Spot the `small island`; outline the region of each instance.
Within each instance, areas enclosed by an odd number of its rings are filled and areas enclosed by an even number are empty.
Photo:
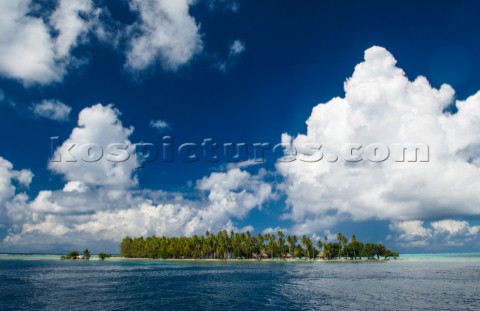
[[[282,261],[313,260],[326,260],[331,261],[336,260],[349,261],[390,259],[399,257],[398,253],[388,249],[381,244],[359,242],[354,234],[349,239],[339,232],[336,236],[336,241],[330,241],[326,235],[315,242],[309,237],[304,235],[299,238],[295,235],[286,235],[280,230],[276,234],[263,234],[253,235],[249,232],[239,233],[222,230],[215,235],[207,231],[205,235],[195,235],[191,237],[163,237],[151,236],[146,238],[142,237],[125,237],[120,244],[120,253],[122,257],[129,258],[202,260],[278,260]]]
[[[60,257],[61,260],[90,260],[91,256],[91,252],[87,249],[86,248],[83,252],[82,256],[81,257],[78,251],[73,251],[67,254]],[[105,253],[100,253],[99,252],[98,257],[101,261],[103,261],[107,258],[109,258],[113,255]]]

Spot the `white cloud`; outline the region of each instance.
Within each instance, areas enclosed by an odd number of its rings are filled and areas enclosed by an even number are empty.
[[[17,1],[3,1],[0,5],[0,75],[21,81],[24,85],[45,84],[62,81],[65,75],[72,69],[86,63],[88,56],[77,55],[78,47],[90,43],[93,39],[97,39],[115,49],[126,45],[126,51],[120,51],[126,55],[125,67],[135,74],[159,64],[166,70],[176,70],[187,63],[203,50],[203,42],[199,24],[188,10],[198,1],[192,0],[128,0],[130,10],[138,16],[132,25],[113,20],[108,10],[104,8],[102,3],[94,0],[56,0],[54,10],[32,0],[19,0]],[[230,58],[243,52],[245,47],[241,40],[235,40],[230,48],[229,61],[224,63],[225,70],[233,62]],[[237,2],[221,0],[209,3],[212,8],[220,6],[236,11],[238,7]]]
[[[422,247],[427,245],[431,248],[435,248],[449,246],[462,246],[474,243],[478,243],[478,233],[480,230],[480,226],[472,226],[466,221],[446,219],[446,220],[431,222],[429,227],[424,227],[424,221],[413,220],[411,221],[397,221],[390,224],[390,230],[397,232],[400,235],[395,236],[395,241],[399,246],[406,247]]]
[[[43,101],[32,106],[32,112],[37,116],[46,118],[51,119],[57,121],[68,121],[70,113],[72,109],[71,107],[57,100],[43,100]]]
[[[228,217],[243,218],[255,207],[259,207],[266,201],[272,197],[272,186],[262,180],[266,172],[262,168],[257,175],[253,175],[238,168],[233,168],[225,172],[215,172],[197,182],[197,188],[202,191],[208,192],[208,208],[200,211],[199,214],[200,218],[207,221],[207,225],[218,222],[220,218]]]
[[[18,223],[17,230],[11,230],[3,245],[31,247],[69,243],[80,243],[88,240],[90,244],[100,241],[107,241],[118,243],[125,235],[136,236],[159,235],[177,236],[202,234],[207,230],[215,232],[223,229],[240,231],[253,230],[251,226],[236,228],[231,220],[244,218],[250,210],[263,204],[271,197],[271,187],[261,181],[263,173],[252,175],[238,169],[233,169],[223,173],[213,173],[197,182],[197,189],[207,197],[194,202],[185,199],[179,194],[169,198],[162,194],[156,199],[164,202],[154,204],[153,193],[131,190],[123,190],[116,193],[104,188],[98,188],[94,190],[86,189],[78,183],[68,182],[62,191],[41,191],[33,201],[28,202],[25,197],[18,198],[15,203],[11,203],[9,217]]]
[[[131,31],[133,32],[130,36],[129,48],[127,54],[127,68],[137,71],[141,71],[159,62],[167,69],[174,70],[190,61],[194,55],[202,50],[202,41],[198,26],[194,18],[189,13],[189,8],[195,2],[191,0],[165,1],[165,0],[158,1],[154,0],[130,0],[130,4],[131,10],[138,13],[139,19]]]
[[[57,9],[53,13],[50,18],[50,22],[52,26],[59,34],[54,40],[55,46],[55,50],[57,57],[63,58],[69,56],[71,49],[77,46],[77,44],[86,39],[86,35],[90,30],[92,26],[90,20],[84,20],[79,14],[94,14],[94,8],[92,0],[79,0],[75,1],[61,0],[58,5]],[[97,15],[100,9],[95,9]]]
[[[336,224],[341,221],[345,219],[338,215],[326,215],[322,217],[310,217],[305,219],[301,221],[295,221],[289,231],[295,234],[301,235],[306,234],[310,234],[321,231],[326,228],[332,228]],[[289,215],[284,215],[283,218],[288,220],[291,216]]]
[[[84,109],[79,113],[78,126],[72,132],[70,136],[56,151],[48,166],[51,170],[64,176],[67,181],[81,182],[87,186],[104,186],[126,188],[138,184],[133,172],[137,166],[136,158],[131,155],[134,146],[128,139],[134,129],[124,127],[119,119],[120,112],[111,105],[105,106],[99,104]],[[109,149],[113,144],[122,144],[128,149],[123,151],[117,148]],[[113,162],[109,158],[109,154],[117,154]],[[91,144],[95,144],[95,148],[89,151]],[[67,151],[73,146],[71,152]],[[126,160],[122,162],[118,162],[122,159]],[[91,161],[89,155],[93,156]]]
[[[79,14],[89,15],[94,13],[91,0],[82,0],[78,1],[60,0],[58,6],[52,14],[46,21],[41,18],[30,15],[30,10],[33,1],[27,0],[20,0],[16,1],[1,1],[0,6],[0,74],[12,78],[20,80],[26,84],[37,83],[44,84],[61,81],[68,67],[73,63],[74,59],[69,53],[90,29],[89,21],[79,18]],[[52,35],[53,31],[58,31],[57,37]]]
[[[230,49],[230,55],[236,55],[240,54],[244,52],[246,47],[245,48],[245,44],[242,41],[237,39],[231,44]]]
[[[422,246],[427,245],[429,241],[433,234],[432,229],[428,229],[423,227],[424,222],[417,220],[412,220],[410,221],[406,221],[394,222],[390,224],[389,229],[393,231],[396,231],[401,233],[397,240],[402,241],[400,245],[418,246]]]
[[[15,194],[16,188],[13,183],[15,181],[26,187],[30,185],[33,175],[31,171],[27,170],[22,170],[18,171],[13,169],[13,164],[0,156],[0,207],[4,206],[5,202],[12,198]]]
[[[72,192],[74,191],[82,193],[87,191],[88,189],[88,188],[83,182],[77,181],[70,181],[64,186],[63,191],[66,192]]]
[[[60,245],[94,245],[100,241],[116,244],[126,235],[138,236],[143,235],[189,235],[224,229],[242,231],[254,229],[250,226],[235,228],[234,221],[246,217],[252,209],[259,208],[272,197],[272,187],[263,181],[266,172],[261,168],[257,174],[252,174],[237,167],[233,167],[224,172],[215,172],[197,181],[194,191],[200,199],[193,201],[186,200],[184,194],[163,192],[159,190],[139,190],[134,187],[137,181],[134,171],[136,161],[114,164],[110,162],[99,161],[91,163],[77,162],[64,162],[69,159],[65,152],[71,144],[98,143],[101,147],[113,142],[121,142],[131,145],[128,139],[134,128],[124,128],[119,118],[121,113],[112,106],[98,104],[81,111],[77,127],[73,129],[68,139],[55,152],[54,159],[63,151],[63,162],[50,162],[50,169],[63,175],[66,181],[62,190],[42,190],[32,199],[21,193],[16,195],[11,180],[16,179],[19,183],[28,184],[32,178],[27,171],[13,171],[10,162],[5,162],[6,172],[4,186],[5,195],[0,194],[5,206],[5,217],[10,223],[7,237],[3,240],[3,246],[11,249],[30,250],[50,248]],[[71,154],[79,159],[80,155],[74,150]]]
[[[8,214],[8,205],[10,201],[14,200],[16,195],[22,196],[22,194],[17,194],[17,185],[25,187],[29,187],[33,177],[32,171],[28,170],[14,170],[12,163],[1,157],[0,158],[0,221],[4,224],[8,222],[6,218],[6,214]]]
[[[284,234],[288,234],[289,230],[286,228],[278,227],[278,226],[273,228],[271,227],[265,228],[262,232],[262,234],[273,234],[277,235],[278,231],[282,231]]]
[[[245,51],[246,47],[244,42],[238,39],[237,39],[229,46],[229,50],[227,58],[225,60],[217,62],[215,66],[218,70],[224,73],[228,72],[227,71],[235,66],[237,62],[237,58]]]
[[[0,72],[6,76],[22,80],[26,82],[35,82],[46,83],[52,81],[59,80],[62,74],[61,69],[57,68],[55,61],[54,46],[49,34],[49,30],[46,24],[39,18],[28,16],[30,1],[26,0],[20,0],[18,1],[1,1],[0,6]]]
[[[420,76],[413,81],[409,80],[401,69],[396,67],[396,61],[390,53],[381,47],[372,47],[365,52],[365,61],[357,65],[353,74],[345,83],[345,95],[316,106],[307,122],[307,133],[292,137],[287,134],[282,135],[282,141],[287,144],[292,143],[300,150],[302,145],[309,143],[321,144],[325,158],[315,163],[298,161],[277,163],[277,167],[285,180],[282,186],[288,196],[289,212],[284,216],[294,221],[296,227],[305,232],[312,232],[331,227],[338,222],[349,218],[359,222],[367,219],[408,220],[423,220],[476,215],[480,215],[480,158],[480,92],[463,101],[457,101],[458,113],[454,114],[445,113],[444,109],[454,102],[454,91],[449,85],[442,85],[440,89],[431,88],[426,78]],[[394,156],[382,163],[363,161],[356,163],[341,161],[330,163],[326,160],[328,154],[343,155],[343,146],[352,143],[358,143],[364,146],[374,143],[382,143],[391,146],[404,143],[423,143],[430,147],[430,162],[394,162]]]
[[[480,228],[480,226],[476,226],[470,227],[469,223],[467,221],[447,220],[443,220],[441,221],[432,222],[431,225],[435,231],[442,232],[446,232],[450,234],[458,234],[462,232],[465,232],[470,235],[477,235]]]
[[[171,127],[170,124],[163,120],[157,119],[159,120],[151,120],[149,123],[150,127],[151,127],[158,130],[160,132],[164,131],[165,130],[170,128]]]
[[[17,180],[19,184],[25,187],[29,187],[31,183],[33,176],[33,174],[30,170],[26,169],[22,169],[24,170],[17,171],[13,171],[13,177]]]

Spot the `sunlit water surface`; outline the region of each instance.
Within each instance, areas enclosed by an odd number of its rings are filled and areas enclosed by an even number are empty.
[[[0,310],[93,310],[97,309],[110,310],[126,309],[147,310],[210,310],[214,309],[235,310],[390,310],[480,310],[480,254],[438,254],[434,255],[405,255],[401,260],[373,263],[329,263],[231,262],[225,263],[217,262],[125,261],[119,260],[101,261],[59,261],[57,256],[31,255],[0,255]]]

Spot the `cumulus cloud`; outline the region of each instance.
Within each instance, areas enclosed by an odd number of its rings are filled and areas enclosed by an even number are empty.
[[[46,118],[57,121],[68,121],[72,108],[69,106],[57,100],[43,100],[43,101],[32,106],[32,112],[37,116]]]
[[[239,169],[233,169],[223,173],[213,173],[197,182],[197,190],[206,196],[203,200],[187,201],[180,193],[173,196],[160,194],[160,198],[154,199],[155,193],[131,190],[124,190],[115,192],[102,188],[92,190],[83,188],[83,185],[68,183],[63,190],[53,191],[41,191],[34,200],[30,201],[23,197],[10,204],[10,218],[18,224],[5,239],[3,243],[12,247],[26,246],[30,248],[41,247],[71,243],[76,243],[105,241],[117,243],[126,235],[135,236],[160,235],[178,236],[202,234],[207,230],[216,232],[223,229],[240,231],[253,230],[251,226],[236,228],[232,220],[244,218],[252,208],[261,207],[271,196],[271,186],[261,181],[263,173],[252,175]]]
[[[151,120],[149,123],[150,127],[151,127],[159,131],[159,132],[163,132],[163,131],[168,129],[171,127],[170,124],[163,120],[157,119],[159,120]]]
[[[260,206],[272,196],[272,186],[262,180],[266,172],[260,168],[258,175],[253,175],[238,168],[233,168],[225,172],[215,172],[197,182],[197,189],[208,193],[208,208],[204,209],[199,212],[199,217],[204,226],[211,226],[225,217],[244,218],[252,208]]]
[[[153,64],[161,63],[165,69],[174,70],[190,61],[194,55],[202,50],[202,40],[199,31],[199,26],[189,12],[189,8],[195,2],[191,0],[165,1],[146,0],[130,0],[130,9],[138,14],[139,21],[135,24],[131,30],[133,33],[130,37],[129,47],[127,53],[127,68],[136,71],[141,71]]]
[[[58,31],[58,35],[55,39],[55,52],[58,57],[67,57],[72,49],[79,43],[86,39],[86,35],[92,27],[92,22],[95,19],[86,20],[79,15],[88,14],[99,14],[99,8],[95,9],[91,0],[70,1],[64,0],[59,2],[57,9],[53,13],[50,18],[50,22],[53,28]]]
[[[465,231],[470,235],[477,235],[480,229],[480,226],[470,226],[468,222],[466,221],[446,220],[442,220],[440,221],[432,222],[431,225],[435,231],[440,232],[446,232],[449,234],[457,234]]]
[[[398,68],[394,58],[385,48],[373,47],[365,51],[365,60],[356,66],[353,75],[344,82],[345,95],[315,106],[307,122],[307,132],[294,137],[287,134],[282,135],[282,143],[294,146],[303,153],[314,154],[318,159],[320,152],[311,148],[322,146],[320,150],[324,156],[322,160],[314,162],[295,161],[277,163],[278,170],[284,178],[282,186],[288,197],[289,212],[284,217],[293,220],[299,232],[312,232],[330,227],[339,222],[345,220],[363,221],[369,219],[382,219],[399,221],[412,220],[445,219],[480,214],[480,172],[479,168],[480,142],[480,92],[462,101],[454,101],[454,90],[448,85],[442,85],[438,90],[431,86],[425,77],[420,76],[411,82],[402,69]],[[393,153],[396,144],[421,144],[429,146],[428,162],[411,161],[411,154],[402,161],[398,154]],[[380,143],[393,149],[391,157],[384,162],[372,162],[365,159],[370,156],[366,145]],[[333,156],[341,156],[349,144],[357,144],[364,147],[354,151],[365,160],[357,162],[335,161]],[[459,111],[453,114],[444,111],[453,102]]]
[[[432,248],[450,246],[463,246],[474,243],[478,243],[478,234],[480,230],[480,226],[472,226],[466,221],[446,219],[445,220],[430,222],[428,227],[424,226],[425,222],[416,220],[412,221],[397,221],[390,224],[389,228],[397,234],[394,238],[396,243],[400,246],[405,247],[419,247],[428,246]]]
[[[190,236],[194,234],[203,234],[207,230],[215,232],[222,229],[253,230],[250,226],[243,228],[235,228],[231,219],[242,219],[252,208],[261,206],[271,195],[270,186],[261,182],[259,177],[239,170],[232,170],[224,173],[215,173],[198,181],[198,189],[207,194],[207,199],[195,202],[188,201],[178,197],[172,202],[155,204],[150,200],[145,200],[137,205],[123,209],[102,211],[94,214],[86,221],[76,226],[73,230],[76,234],[82,233],[97,236],[105,240],[116,241],[121,237],[128,235],[133,236],[163,235],[174,236]],[[233,183],[228,181],[236,176],[240,177],[241,181]],[[220,192],[217,187],[223,187]]]
[[[15,179],[18,183],[29,184],[31,177],[28,171],[13,171],[11,164],[5,161],[5,176],[5,181],[0,180],[5,186],[1,188],[5,193],[0,195],[5,207],[5,218],[10,222],[8,233],[3,242],[4,246],[23,250],[75,244],[80,246],[84,243],[95,244],[101,241],[106,241],[114,245],[126,235],[136,236],[145,235],[188,235],[203,233],[207,230],[216,231],[223,229],[242,231],[254,229],[250,226],[236,229],[234,221],[246,217],[252,209],[259,208],[272,197],[272,187],[264,181],[266,172],[260,168],[255,175],[236,167],[232,167],[223,172],[215,172],[198,180],[188,196],[195,194],[199,199],[191,201],[186,198],[188,194],[136,188],[135,161],[116,163],[101,160],[96,162],[67,162],[73,158],[82,159],[78,149],[70,149],[72,145],[79,146],[88,143],[97,143],[100,147],[115,142],[120,142],[131,145],[128,139],[134,129],[124,127],[119,118],[121,113],[111,105],[106,106],[98,104],[80,111],[78,126],[72,130],[70,136],[55,152],[53,160],[62,157],[63,161],[50,163],[48,168],[57,173],[62,174],[66,182],[61,190],[41,190],[32,200],[24,193],[16,194],[11,180]]]
[[[2,226],[9,222],[7,220],[8,209],[7,205],[12,201],[16,199],[17,196],[26,196],[22,193],[17,193],[18,185],[25,188],[29,187],[33,177],[33,173],[29,170],[15,170],[12,163],[5,159],[0,156],[0,219]]]
[[[0,4],[1,19],[0,44],[0,71],[3,75],[29,82],[37,82],[44,83],[59,79],[61,75],[61,70],[56,65],[55,61],[54,46],[49,33],[48,26],[39,18],[32,17],[28,16],[30,1],[24,0],[18,1],[2,1]]]
[[[271,228],[273,227],[267,227],[269,228],[265,228],[262,232],[262,234],[275,234],[275,235],[280,231],[281,231],[285,234],[288,234],[289,230],[287,228],[277,227]]]
[[[15,194],[16,190],[14,183],[15,181],[24,186],[27,187],[30,185],[33,175],[31,171],[27,170],[22,170],[18,171],[13,169],[13,164],[0,156],[0,206],[4,206],[5,202],[12,198]]]
[[[128,0],[130,9],[136,16],[136,20],[131,24],[125,24],[112,18],[108,10],[102,2],[91,0],[57,0],[53,9],[32,0],[19,0],[17,1],[3,1],[0,5],[0,75],[21,81],[26,87],[35,84],[47,84],[55,82],[61,82],[68,72],[86,62],[88,55],[80,55],[78,46],[87,46],[94,38],[115,49],[122,47],[121,53],[126,54],[125,67],[133,73],[137,73],[160,64],[164,69],[174,71],[186,64],[204,49],[200,26],[188,10],[198,1],[192,0]],[[231,44],[229,58],[223,65],[225,70],[234,63],[233,59],[244,50],[244,43],[237,39]],[[237,1],[209,1],[209,7],[220,7],[234,11],[238,8]]]
[[[410,246],[423,246],[427,245],[428,240],[432,235],[432,229],[428,229],[423,227],[424,222],[417,220],[413,220],[411,221],[404,221],[394,222],[390,224],[389,229],[400,233],[398,240],[405,244],[407,244]]]
[[[76,47],[78,43],[85,39],[85,35],[89,32],[91,25],[88,19],[81,18],[80,16],[91,16],[96,14],[91,0],[82,0],[78,1],[60,0],[57,7],[47,19],[31,15],[32,1],[28,0],[20,0],[18,1],[1,1],[0,6],[0,74],[12,78],[17,79],[27,84],[36,83],[45,84],[57,81],[61,81],[68,67],[75,62],[75,58],[70,55],[71,50]]]
[[[88,188],[86,185],[79,181],[70,181],[64,186],[63,191],[66,192],[72,192],[74,191],[82,193],[88,190]]]
[[[136,158],[131,156],[134,147],[128,138],[133,133],[134,127],[124,127],[119,119],[120,112],[111,105],[98,104],[81,111],[78,118],[78,125],[72,132],[69,137],[55,152],[53,157],[49,163],[49,167],[52,171],[63,175],[67,181],[81,182],[87,186],[105,186],[121,188],[126,188],[137,185],[137,180],[133,172],[137,166]]]

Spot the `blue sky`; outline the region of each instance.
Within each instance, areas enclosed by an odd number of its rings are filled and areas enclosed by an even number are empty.
[[[475,25],[480,6],[472,1],[429,2],[281,1],[202,0],[190,1],[83,0],[73,4],[68,1],[19,1],[15,4],[1,1],[0,59],[0,124],[3,135],[0,153],[2,160],[0,202],[0,251],[61,251],[74,247],[115,250],[117,241],[125,235],[173,234],[180,235],[230,228],[259,232],[282,229],[290,233],[320,236],[341,232],[364,240],[381,241],[393,248],[409,252],[478,250],[480,201],[474,196],[480,176],[477,160],[480,141],[475,120],[480,113],[479,84],[480,29]],[[149,142],[161,147],[163,136],[172,136],[176,147],[185,142],[201,143],[205,138],[213,138],[217,143],[310,142],[339,144],[358,138],[366,144],[379,141],[388,144],[403,142],[429,144],[432,165],[401,168],[393,166],[361,167],[362,177],[343,163],[322,173],[326,166],[278,163],[278,156],[268,153],[265,164],[245,165],[200,160],[194,163],[155,161],[135,170],[135,157],[115,167],[108,163],[51,163],[50,136],[60,136],[64,142],[83,143]],[[334,98],[343,97],[350,107],[343,110]],[[468,100],[460,114],[454,100]],[[427,78],[429,85],[413,82],[419,75]],[[319,104],[329,108],[313,110]],[[439,142],[448,145],[441,152]]]

